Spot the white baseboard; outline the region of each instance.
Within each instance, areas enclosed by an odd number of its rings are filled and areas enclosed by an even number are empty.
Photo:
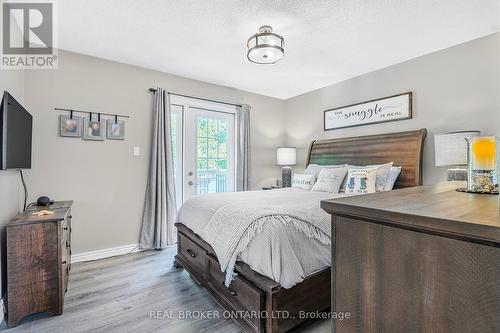
[[[75,254],[71,255],[71,262],[73,263],[89,261],[95,260],[132,253],[138,252],[139,248],[138,244],[131,244],[127,245],[105,249],[83,253]]]

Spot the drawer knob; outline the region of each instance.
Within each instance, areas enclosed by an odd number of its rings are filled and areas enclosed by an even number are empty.
[[[66,240],[66,248],[69,248],[70,246],[68,240]]]
[[[191,249],[187,249],[187,253],[193,258],[194,258],[196,257],[196,253],[192,250]]]
[[[72,215],[68,215],[68,218],[71,219],[72,219]]]
[[[63,230],[66,230],[64,231],[68,230],[68,227],[63,227]]]
[[[232,297],[233,296],[237,296],[237,292],[233,289],[231,287],[227,287],[228,290]],[[222,284],[225,288],[225,281],[222,281]]]
[[[61,263],[64,265],[68,262],[65,260]]]

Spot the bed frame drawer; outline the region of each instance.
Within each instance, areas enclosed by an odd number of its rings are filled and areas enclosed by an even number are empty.
[[[220,266],[217,261],[210,257],[209,258],[209,276],[208,285],[215,293],[217,298],[224,303],[228,304],[234,311],[245,311],[243,312],[235,312],[233,316],[241,316],[243,320],[257,332],[261,331],[262,324],[262,320],[259,316],[263,305],[264,296],[264,292],[259,289],[240,276],[236,276],[229,288],[224,285],[225,277],[225,273],[221,271]]]
[[[183,265],[184,264],[192,267],[193,269],[191,273],[196,279],[207,280],[208,263],[208,259],[206,251],[195,243],[182,233],[178,233],[178,253],[183,261]]]

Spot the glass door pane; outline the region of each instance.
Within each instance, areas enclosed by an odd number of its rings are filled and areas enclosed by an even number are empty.
[[[197,116],[197,173],[197,183],[196,194],[200,194],[220,192],[227,192],[228,188],[228,158],[227,154],[228,138],[228,119],[212,119],[206,116]]]
[[[234,114],[191,108],[190,107],[187,118],[188,134],[186,137],[186,156],[187,178],[185,189],[185,193],[187,197],[201,194],[234,191],[235,189],[234,180],[235,176],[234,157]]]

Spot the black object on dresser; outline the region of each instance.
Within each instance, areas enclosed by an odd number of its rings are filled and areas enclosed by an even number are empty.
[[[454,189],[465,185],[460,182],[448,182],[430,186],[423,186],[367,195],[323,201],[321,205],[332,217],[332,310],[339,312],[350,312],[351,319],[333,320],[333,332],[500,332],[500,214],[498,196],[463,193],[458,192]]]
[[[44,312],[50,315],[57,315],[63,313],[64,296],[67,289],[69,271],[71,267],[71,211],[72,201],[60,201],[44,207],[31,207],[25,212],[14,219],[6,228],[7,250],[7,322],[9,327],[16,326],[23,317],[33,314]],[[33,213],[43,209],[54,211],[53,215],[34,216]]]

